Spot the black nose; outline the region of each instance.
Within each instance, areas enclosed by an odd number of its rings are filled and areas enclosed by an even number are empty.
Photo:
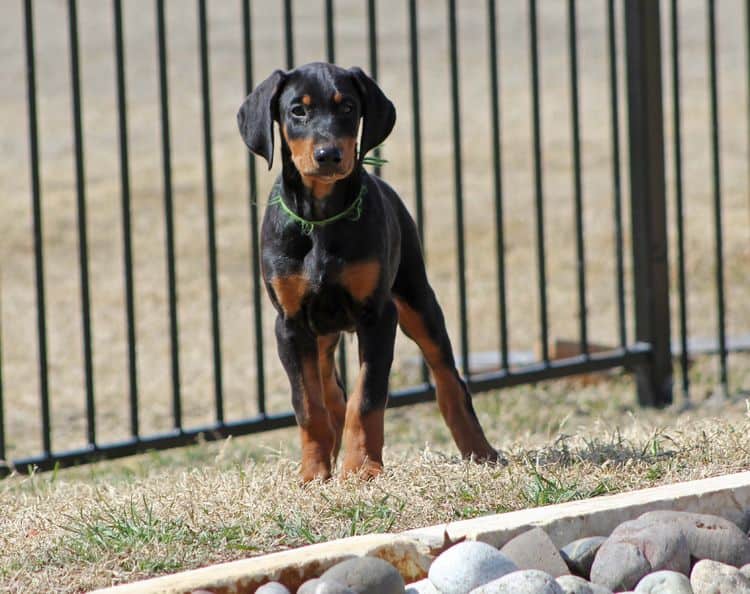
[[[341,152],[339,148],[335,146],[318,147],[314,151],[314,156],[316,161],[321,164],[326,163],[339,163],[342,159]]]

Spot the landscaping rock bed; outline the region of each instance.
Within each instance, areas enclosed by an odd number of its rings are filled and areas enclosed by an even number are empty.
[[[448,545],[430,565],[427,578],[406,585],[394,565],[378,558],[365,556],[346,560],[333,566],[317,578],[306,581],[296,590],[297,594],[605,594],[632,592],[639,594],[750,594],[750,509],[735,523],[718,516],[678,511],[652,511],[620,524],[608,536],[588,537],[571,542],[558,549],[542,528],[533,528],[518,535],[498,549],[489,544],[476,541],[464,541]],[[259,587],[256,594],[292,594],[284,585],[273,582]]]

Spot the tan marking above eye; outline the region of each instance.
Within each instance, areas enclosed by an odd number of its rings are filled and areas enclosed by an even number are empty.
[[[373,294],[379,283],[380,279],[381,265],[377,260],[370,260],[368,261],[358,262],[346,265],[343,269],[340,275],[340,282],[357,301],[363,301],[368,297]]]
[[[333,101],[338,104],[339,103],[341,103],[343,99],[343,95],[339,92],[336,92],[333,96]]]
[[[309,106],[312,104],[312,100],[311,96],[307,94],[302,97],[302,102],[305,106]]]

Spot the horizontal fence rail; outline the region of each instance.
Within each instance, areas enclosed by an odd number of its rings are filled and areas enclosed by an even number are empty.
[[[583,34],[584,13],[576,0],[561,4],[561,39],[544,36],[553,9],[537,0],[520,1],[521,13],[502,3],[486,0],[478,51],[486,67],[465,68],[477,48],[466,40],[464,6],[448,0],[441,5],[367,0],[357,17],[339,12],[343,0],[321,0],[320,54],[309,49],[308,13],[314,8],[289,0],[270,6],[239,0],[218,27],[212,12],[218,4],[195,0],[193,54],[184,58],[185,31],[173,25],[174,12],[186,5],[154,0],[149,18],[153,97],[133,87],[128,3],[96,4],[111,22],[115,145],[111,147],[115,167],[97,175],[112,176],[118,190],[112,197],[120,234],[121,308],[97,318],[96,225],[102,200],[95,195],[86,125],[87,110],[104,109],[87,92],[87,46],[81,43],[81,25],[88,23],[76,0],[68,0],[64,13],[69,77],[66,90],[53,91],[70,102],[78,310],[66,312],[67,318],[80,319],[81,403],[84,445],[52,442],[58,412],[55,395],[77,387],[50,382],[50,377],[68,377],[50,363],[59,323],[53,328],[48,299],[60,289],[50,282],[44,217],[64,207],[44,201],[44,128],[39,126],[40,60],[46,70],[53,57],[34,32],[42,25],[31,0],[24,0],[18,14],[18,59],[24,64],[28,156],[23,160],[30,180],[22,201],[29,203],[36,389],[10,380],[9,313],[19,308],[10,301],[17,292],[0,292],[0,474],[45,469],[288,427],[296,422],[291,411],[277,411],[271,323],[262,287],[259,224],[265,198],[259,187],[274,174],[259,171],[254,157],[242,158],[246,220],[242,224],[247,257],[247,303],[226,302],[228,219],[245,216],[245,211],[228,214],[223,192],[224,122],[235,117],[216,98],[228,70],[214,51],[231,45],[237,58],[237,103],[262,79],[256,66],[275,50],[273,65],[287,68],[320,58],[332,62],[355,53],[348,28],[359,26],[358,58],[385,88],[394,85],[396,65],[391,39],[401,35],[406,67],[400,69],[400,83],[407,91],[399,109],[408,124],[405,158],[372,170],[390,177],[392,170],[408,180],[398,189],[408,199],[430,268],[433,235],[456,246],[447,273],[454,284],[454,309],[448,311],[461,372],[474,393],[619,368],[636,374],[638,401],[643,405],[667,406],[672,400],[672,361],[676,356],[682,395],[690,397],[692,356],[700,350],[691,338],[687,172],[691,171],[683,146],[698,141],[686,133],[680,53],[683,4],[670,0],[668,27],[662,32],[659,2],[609,0],[601,7],[597,41],[603,50],[602,71],[598,73],[606,127],[608,256],[592,247],[592,211],[600,198],[587,184],[586,134],[592,99],[587,97],[586,53],[593,50]],[[724,217],[728,191],[723,183],[717,6],[706,0],[700,18],[706,30],[716,340],[711,349],[718,363],[717,383],[725,396],[748,387],[731,383],[731,353],[750,350],[750,342],[732,336],[727,222]],[[570,278],[564,300],[574,304],[574,348],[564,355],[553,345],[560,312],[558,256],[551,236],[560,225],[560,184],[549,180],[555,174],[547,137],[560,132],[549,127],[549,108],[561,103],[568,114],[555,123],[566,131],[566,210],[571,226],[566,246]],[[159,360],[168,378],[167,430],[145,429],[153,425],[143,344],[154,330],[140,320],[151,303],[141,297],[159,274],[143,275],[143,266],[163,267],[163,358]],[[108,320],[118,318],[123,326],[121,424],[125,437],[108,437],[99,417],[103,409],[96,332],[113,333]],[[143,114],[141,102],[151,102],[159,187],[151,191],[161,217],[152,230],[164,249],[145,260],[140,250],[146,178],[132,131]],[[527,110],[529,237],[523,246],[512,236],[515,207],[509,185],[518,157],[508,150],[509,121],[520,102]],[[200,405],[210,411],[211,421],[194,423],[194,402],[185,399],[197,372],[184,343],[195,338],[194,319],[204,316],[210,386]],[[205,243],[200,237],[190,238],[202,248],[189,256],[180,229],[186,170],[202,172],[202,182],[190,186],[200,197]],[[593,285],[606,282],[590,267],[595,258],[607,261],[611,343],[595,345]],[[410,381],[393,387],[388,406],[393,408],[434,400],[434,392],[424,360]],[[486,155],[488,231],[495,234],[488,244],[472,230],[477,154]],[[21,394],[33,393],[34,431],[39,436],[39,448],[16,445],[12,440]],[[230,373],[239,359],[253,369],[247,374],[243,396],[254,412],[237,416],[231,404]],[[184,147],[174,141],[189,125],[174,107],[193,102],[198,106],[197,139],[187,166]],[[206,308],[184,309],[194,297],[186,286],[186,257],[195,257],[207,291]],[[513,314],[518,308],[513,267],[519,249],[529,254],[523,329]],[[487,146],[478,153],[465,123],[467,111],[485,105]],[[494,283],[488,306],[474,288],[476,249],[492,261],[489,283]],[[565,65],[564,94],[551,89],[549,44],[556,44]],[[508,56],[524,55],[522,100],[507,101],[516,84]],[[337,364],[345,387],[356,350],[340,341]],[[237,352],[227,335],[233,335],[242,313],[252,352]],[[480,332],[490,332],[496,350],[492,364],[478,363]],[[436,162],[444,163],[448,189],[438,206],[432,176]],[[180,77],[189,75],[182,69],[193,63],[197,87],[185,98]],[[426,71],[441,67],[443,88],[433,89],[424,85]],[[509,42],[505,20],[520,15],[522,34]],[[486,86],[488,97],[479,100],[466,92],[466,80]],[[437,119],[432,110],[433,93],[444,94],[447,110]],[[537,345],[536,355],[521,357],[515,343],[528,339]],[[398,34],[383,16],[396,5],[400,14]],[[431,230],[431,216],[447,212],[451,223]],[[424,51],[437,41],[448,51],[438,57]],[[273,31],[267,30],[265,9],[276,19]],[[449,147],[442,162],[435,148],[440,142]],[[750,65],[750,26],[743,32]],[[623,153],[630,155],[626,176],[620,167]]]

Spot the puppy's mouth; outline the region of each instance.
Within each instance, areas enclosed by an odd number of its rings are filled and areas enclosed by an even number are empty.
[[[344,167],[333,165],[326,165],[313,168],[311,168],[300,173],[306,177],[325,182],[330,182],[337,181],[346,177],[351,173],[351,167]]]

